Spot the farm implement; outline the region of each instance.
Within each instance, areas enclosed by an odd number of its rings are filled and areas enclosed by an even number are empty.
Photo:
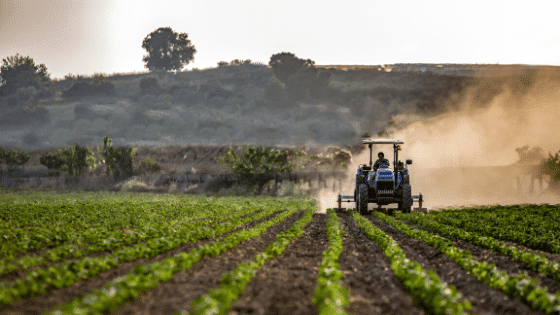
[[[342,206],[342,202],[355,202],[356,206],[356,210],[363,214],[367,214],[368,210],[368,204],[373,203],[377,204],[379,211],[382,206],[397,203],[398,209],[404,213],[417,212],[427,212],[427,208],[422,208],[423,198],[422,194],[412,195],[412,191],[409,179],[409,171],[407,166],[412,164],[412,160],[407,159],[405,163],[399,160],[398,153],[401,149],[401,145],[405,143],[399,140],[385,139],[366,139],[361,142],[368,145],[370,155],[369,164],[360,164],[357,170],[354,195],[338,195],[337,202],[339,207],[335,210],[345,210]],[[394,154],[393,169],[389,167],[388,159],[387,161],[380,151],[379,155],[380,159],[374,164],[372,159],[373,147],[374,143],[376,145],[393,145]],[[418,202],[418,208],[412,208],[414,200]]]

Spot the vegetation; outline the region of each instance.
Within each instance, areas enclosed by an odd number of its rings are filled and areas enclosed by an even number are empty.
[[[156,162],[155,162],[150,158],[147,159],[139,163],[139,170],[142,171],[144,171],[150,173],[156,172],[160,170],[161,168],[160,164]]]
[[[33,59],[28,56],[24,57],[17,54],[13,56],[8,57],[2,60],[2,64],[0,67],[0,81],[1,85],[0,92],[0,96],[14,94],[19,88],[26,88],[30,86],[40,89],[43,82],[50,80],[50,76],[45,65],[43,64],[36,65]]]
[[[66,172],[71,179],[76,179],[87,170],[94,168],[95,164],[95,160],[91,149],[87,147],[81,146],[77,143],[72,147],[53,153],[45,152],[40,158],[40,163],[48,168],[51,175],[60,175],[60,172]]]
[[[265,184],[270,180],[270,175],[276,173],[290,172],[295,169],[295,165],[292,160],[290,150],[269,148],[252,146],[247,146],[240,155],[231,146],[224,156],[220,157],[220,161],[225,168],[230,168],[242,184],[251,185],[259,185],[259,193]]]
[[[104,145],[102,155],[105,161],[106,169],[106,174],[111,177],[128,177],[134,175],[134,149],[131,147],[113,147],[111,144],[112,140],[107,136],[103,137]]]
[[[471,274],[479,280],[498,290],[513,299],[519,299],[533,309],[551,313],[558,310],[560,303],[560,294],[555,295],[550,293],[547,288],[539,285],[540,279],[529,277],[525,272],[514,276],[509,276],[506,272],[498,270],[495,265],[473,259],[469,251],[461,250],[454,246],[452,241],[426,231],[414,228],[404,223],[389,216],[374,211],[373,215],[383,222],[396,228],[407,236],[420,240],[448,256],[452,259],[462,268]]]
[[[283,52],[271,56],[269,63],[275,77],[284,84],[286,92],[290,99],[295,100],[324,99],[327,95],[330,79],[330,73],[316,68],[313,61],[309,59],[304,60],[297,57],[292,53]],[[279,85],[273,81],[269,81],[270,86],[269,89],[268,98],[270,99],[275,95],[283,95],[277,91]]]
[[[358,224],[363,231],[382,248],[391,262],[391,267],[403,285],[417,301],[421,303],[430,313],[437,314],[468,314],[464,311],[471,308],[470,303],[464,299],[455,287],[444,282],[431,270],[425,271],[418,262],[406,258],[404,251],[400,248],[392,238],[381,230],[375,227],[366,219],[358,214],[355,210],[351,210],[350,215]]]
[[[552,187],[556,188],[560,188],[560,151],[554,155],[550,154],[549,153],[549,157],[543,162],[542,167],[542,172],[545,174],[550,176],[550,183]]]
[[[344,288],[341,280],[343,275],[337,262],[342,251],[342,233],[339,226],[339,221],[336,212],[332,209],[327,209],[328,218],[327,227],[327,231],[329,242],[329,247],[322,255],[322,262],[320,268],[320,272],[314,294],[313,302],[319,310],[319,314],[324,315],[338,315],[347,314],[344,310],[345,306],[349,305],[349,294],[348,289]]]
[[[196,53],[196,49],[189,39],[187,33],[178,33],[174,31],[169,27],[162,27],[147,35],[142,42],[142,48],[146,49],[147,53],[144,57],[145,67],[151,71],[156,70],[170,71],[175,70],[180,70],[194,59],[194,54]]]
[[[24,151],[20,151],[10,150],[8,151],[0,147],[0,163],[4,162],[8,166],[8,170],[10,174],[15,170],[17,166],[21,166],[28,162],[32,158],[28,153]]]

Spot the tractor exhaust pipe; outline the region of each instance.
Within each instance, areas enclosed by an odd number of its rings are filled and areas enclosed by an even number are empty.
[[[369,163],[370,169],[371,169],[373,165],[372,156],[372,144],[370,144],[368,145],[370,152],[370,158]]]

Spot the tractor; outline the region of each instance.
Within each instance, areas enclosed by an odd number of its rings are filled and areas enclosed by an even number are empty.
[[[412,195],[412,191],[409,179],[409,174],[408,165],[412,165],[412,160],[408,159],[405,163],[399,161],[398,152],[404,142],[399,140],[385,139],[364,139],[362,144],[367,144],[369,148],[369,164],[360,164],[356,174],[354,196],[348,196],[338,195],[338,206],[337,210],[342,210],[341,205],[342,202],[355,202],[356,206],[356,210],[363,214],[367,214],[368,210],[368,204],[373,203],[378,205],[378,209],[385,205],[396,203],[398,204],[398,209],[404,213],[410,213],[412,210],[417,211],[428,212],[422,205],[423,199],[422,194],[416,195]],[[385,144],[393,145],[394,155],[393,169],[388,165],[374,165],[372,157],[374,145]],[[412,209],[412,205],[415,200],[419,202],[419,207]]]

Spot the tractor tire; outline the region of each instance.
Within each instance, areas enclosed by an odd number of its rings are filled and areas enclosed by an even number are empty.
[[[360,184],[359,187],[358,191],[357,208],[360,214],[365,215],[368,213],[368,186],[365,184]]]
[[[403,193],[402,198],[402,202],[399,203],[399,210],[400,210],[404,213],[410,213],[413,201],[411,191],[411,185],[408,184],[404,184],[402,188]]]

